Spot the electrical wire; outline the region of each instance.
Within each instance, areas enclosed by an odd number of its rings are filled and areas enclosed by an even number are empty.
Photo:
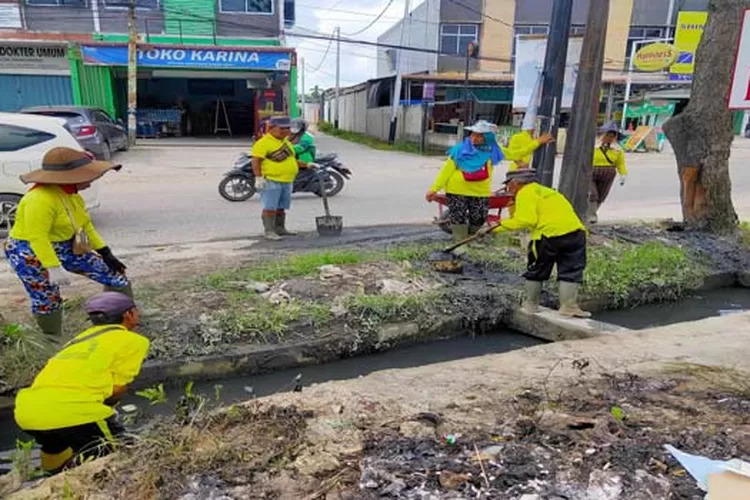
[[[326,59],[330,51],[330,50],[334,38],[332,34],[331,37],[325,50],[325,52],[317,66],[313,69],[310,71],[314,72],[318,71],[322,66]]]
[[[447,0],[455,5],[463,8],[473,13],[478,14],[483,17],[498,23],[507,27],[514,31],[515,29],[514,25],[503,20],[494,17],[485,13],[480,10],[473,7],[467,4],[460,0]]]
[[[352,33],[346,33],[345,36],[356,36],[366,31],[379,21],[386,12],[393,4],[395,0],[389,0],[384,8],[368,25],[361,29]]]

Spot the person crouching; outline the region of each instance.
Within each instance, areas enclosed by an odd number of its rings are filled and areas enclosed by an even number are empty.
[[[118,292],[104,292],[86,301],[84,308],[94,326],[75,337],[50,359],[28,388],[19,391],[15,403],[15,419],[19,427],[41,444],[41,460],[43,471],[53,474],[87,459],[105,455],[113,451],[118,438],[124,434],[124,428],[116,421],[113,407],[127,390],[128,386],[138,374],[149,348],[149,339],[132,331],[139,323],[139,313],[135,303],[129,296]]]
[[[568,317],[589,318],[591,314],[581,309],[578,304],[579,289],[582,284],[587,261],[586,248],[586,234],[584,226],[568,200],[560,192],[537,183],[537,175],[535,169],[520,169],[508,173],[505,182],[507,189],[515,198],[515,212],[511,218],[503,220],[495,232],[526,230],[531,231],[531,240],[528,247],[528,267],[523,276],[526,280],[523,310],[528,313],[534,313],[538,311],[543,282],[549,280],[554,266],[557,266],[557,275],[559,283],[560,314]]]

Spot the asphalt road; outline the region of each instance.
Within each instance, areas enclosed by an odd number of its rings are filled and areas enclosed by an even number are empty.
[[[132,249],[147,246],[230,240],[254,236],[261,231],[259,198],[238,204],[227,202],[218,195],[217,186],[224,172],[230,168],[236,156],[244,149],[242,143],[192,143],[185,141],[176,146],[142,145],[116,158],[125,166],[120,173],[107,175],[101,182],[100,191],[101,206],[94,215],[96,225],[112,247]],[[443,162],[441,158],[425,158],[402,153],[376,151],[362,146],[326,136],[318,136],[320,152],[337,152],[344,163],[354,171],[354,176],[342,193],[331,200],[332,214],[343,216],[345,227],[391,224],[429,223],[437,212],[437,206],[425,204],[423,196]],[[600,212],[603,219],[646,219],[670,217],[680,218],[679,187],[673,155],[666,153],[629,155],[628,162],[631,173],[625,187],[615,186],[608,202]],[[741,218],[750,219],[750,169],[746,168],[750,155],[750,140],[737,139],[731,161],[734,200]],[[315,217],[323,213],[321,200],[314,195],[302,194],[294,197],[289,222],[293,229],[311,232],[315,227]],[[505,166],[494,175],[498,186],[503,177]]]

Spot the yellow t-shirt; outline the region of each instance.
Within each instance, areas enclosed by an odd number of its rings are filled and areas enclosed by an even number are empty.
[[[107,328],[116,328],[89,339],[65,347],[50,359],[29,388],[22,389],[16,397],[15,420],[23,430],[48,430],[76,426],[103,420],[113,415],[114,410],[103,402],[112,396],[114,387],[130,384],[138,374],[149,347],[149,339],[118,325],[106,325],[90,328],[75,338],[83,338]]]
[[[522,131],[511,136],[507,147],[501,147],[505,159],[511,161],[507,171],[514,171],[520,169],[518,162],[524,163],[526,167],[530,166],[533,158],[533,154],[540,145],[539,141],[533,138],[531,134],[527,131]]]
[[[492,188],[492,177],[494,169],[490,161],[487,165],[489,173],[489,178],[482,181],[466,181],[461,170],[458,167],[453,159],[449,157],[444,164],[431,188],[431,191],[438,192],[443,191],[447,194],[475,197],[490,197]]]
[[[594,152],[593,165],[595,167],[615,167],[619,175],[627,175],[628,172],[625,161],[625,152],[617,145],[610,147],[610,148],[605,155],[601,147],[601,142],[595,146]]]
[[[536,183],[530,183],[520,189],[515,198],[515,209],[511,218],[503,220],[496,232],[523,230],[531,230],[531,240],[540,240],[542,236],[550,238],[567,234],[579,230],[586,229],[566,197],[555,190]]]
[[[299,169],[293,145],[287,139],[281,140],[277,139],[268,132],[262,138],[255,142],[252,148],[251,156],[262,159],[261,166],[263,177],[269,180],[282,183],[292,183],[296,177]],[[269,158],[270,155],[282,149],[282,147],[288,148],[289,155],[284,159],[280,161],[275,161]]]
[[[52,242],[61,242],[71,240],[76,233],[69,217],[74,218],[77,227],[83,229],[87,234],[94,250],[102,249],[106,245],[94,227],[85,206],[85,202],[79,194],[68,195],[60,187],[52,185],[45,185],[33,189],[24,195],[17,209],[15,223],[10,233],[10,238],[27,241],[44,268],[57,267],[61,265],[52,246]],[[66,206],[70,213],[70,217],[66,210]]]

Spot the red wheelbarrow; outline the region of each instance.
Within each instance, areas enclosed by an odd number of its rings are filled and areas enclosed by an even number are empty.
[[[502,210],[513,204],[513,196],[504,191],[499,191],[490,196],[489,201],[489,208],[488,215],[486,220],[488,225],[494,225],[502,221]],[[446,233],[451,234],[449,218],[449,209],[447,206],[447,199],[445,194],[438,194],[433,198],[439,207],[439,215],[434,219],[434,223],[440,227]]]

